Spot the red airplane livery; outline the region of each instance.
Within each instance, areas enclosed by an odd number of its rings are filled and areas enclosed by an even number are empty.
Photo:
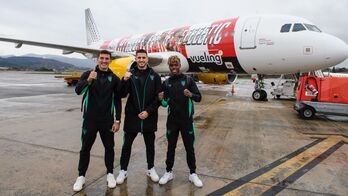
[[[230,72],[229,68],[233,67],[233,71],[237,73],[246,73],[239,64],[234,47],[234,30],[236,22],[238,18],[232,19],[219,21],[209,24],[204,24],[171,29],[153,33],[149,33],[112,40],[102,42],[100,48],[114,51],[125,52],[133,52],[139,49],[144,49],[151,53],[177,52],[182,54],[187,59],[189,66],[188,72],[201,72],[200,67],[217,72]],[[230,62],[229,67],[223,66],[224,62]]]
[[[63,55],[75,52],[83,54],[87,57],[93,58],[100,50],[105,49],[111,51],[115,59],[111,67],[117,76],[122,76],[137,49],[144,49],[148,51],[149,65],[159,73],[169,73],[167,61],[170,56],[177,55],[181,60],[182,65],[181,72],[203,73],[250,74],[258,74],[258,79],[262,80],[264,74],[289,74],[324,69],[338,64],[348,58],[348,45],[337,37],[322,32],[318,27],[308,20],[299,17],[278,15],[241,16],[241,17],[194,25],[164,30],[152,33],[145,33],[106,41],[101,39],[90,10],[86,8],[85,13],[86,19],[87,47],[73,46],[0,37],[0,41],[12,42],[16,43],[18,48],[25,44],[59,49],[63,49]],[[261,85],[256,85],[254,93],[263,99],[267,96]]]

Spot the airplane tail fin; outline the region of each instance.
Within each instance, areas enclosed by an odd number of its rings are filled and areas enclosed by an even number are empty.
[[[92,14],[89,8],[88,7],[85,11],[85,19],[86,29],[87,41],[87,45],[90,45],[97,42],[101,40],[100,35],[95,22],[93,18]]]

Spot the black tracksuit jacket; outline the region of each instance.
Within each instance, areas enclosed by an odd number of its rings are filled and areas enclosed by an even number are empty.
[[[83,94],[84,96],[82,101],[83,119],[84,117],[83,127],[87,128],[93,123],[107,123],[107,127],[111,127],[114,122],[114,113],[116,120],[120,120],[121,116],[122,106],[121,101],[121,97],[118,92],[119,85],[121,80],[109,69],[106,71],[101,71],[96,65],[97,78],[88,83],[87,79],[91,71],[87,71],[83,73],[79,81],[76,86],[75,91],[78,95]]]
[[[201,95],[197,87],[197,86],[192,78],[183,74],[172,76],[165,81],[162,86],[164,93],[164,97],[162,101],[162,106],[169,106],[168,111],[168,119],[167,123],[173,123],[187,124],[189,125],[193,120],[194,109],[192,101],[199,102],[201,101]],[[192,94],[192,97],[186,97],[183,93],[184,89],[190,90]]]
[[[136,61],[130,66],[132,67],[130,71],[133,75],[127,81],[121,80],[120,90],[119,90],[122,97],[125,97],[129,94],[125,108],[125,112],[124,129],[125,132],[140,132],[144,133],[149,132],[153,132],[157,131],[158,109],[160,102],[158,99],[158,94],[161,90],[161,78],[153,69],[148,67],[146,70],[139,70],[136,65]],[[138,116],[138,114],[143,111],[147,111],[149,115],[145,120],[141,120]]]

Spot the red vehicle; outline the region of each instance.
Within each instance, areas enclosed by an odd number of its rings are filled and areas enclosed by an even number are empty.
[[[297,100],[294,109],[298,111],[300,116],[305,119],[310,119],[314,117],[316,113],[326,114],[333,115],[339,115],[348,116],[348,77],[318,77],[310,75],[305,75],[300,77],[296,93],[296,98]]]

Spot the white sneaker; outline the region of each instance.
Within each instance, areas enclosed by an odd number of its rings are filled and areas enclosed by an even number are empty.
[[[123,170],[121,170],[120,169],[119,174],[116,179],[116,183],[118,184],[122,184],[127,177],[127,171]]]
[[[147,176],[149,176],[153,182],[158,182],[159,181],[159,177],[156,171],[155,170],[154,166],[152,169],[151,167],[151,169],[147,171]]]
[[[108,173],[107,176],[107,186],[110,188],[115,188],[116,186],[116,181],[114,175],[112,173]]]
[[[159,184],[163,185],[167,183],[169,181],[173,179],[173,173],[171,172],[165,172],[165,174],[160,178],[159,183]]]
[[[77,192],[78,191],[82,190],[83,187],[85,183],[85,177],[83,176],[79,176],[76,180],[76,181],[73,186],[73,190]]]
[[[189,181],[193,183],[196,187],[202,187],[203,185],[202,181],[200,180],[196,173],[193,173],[189,175]]]

